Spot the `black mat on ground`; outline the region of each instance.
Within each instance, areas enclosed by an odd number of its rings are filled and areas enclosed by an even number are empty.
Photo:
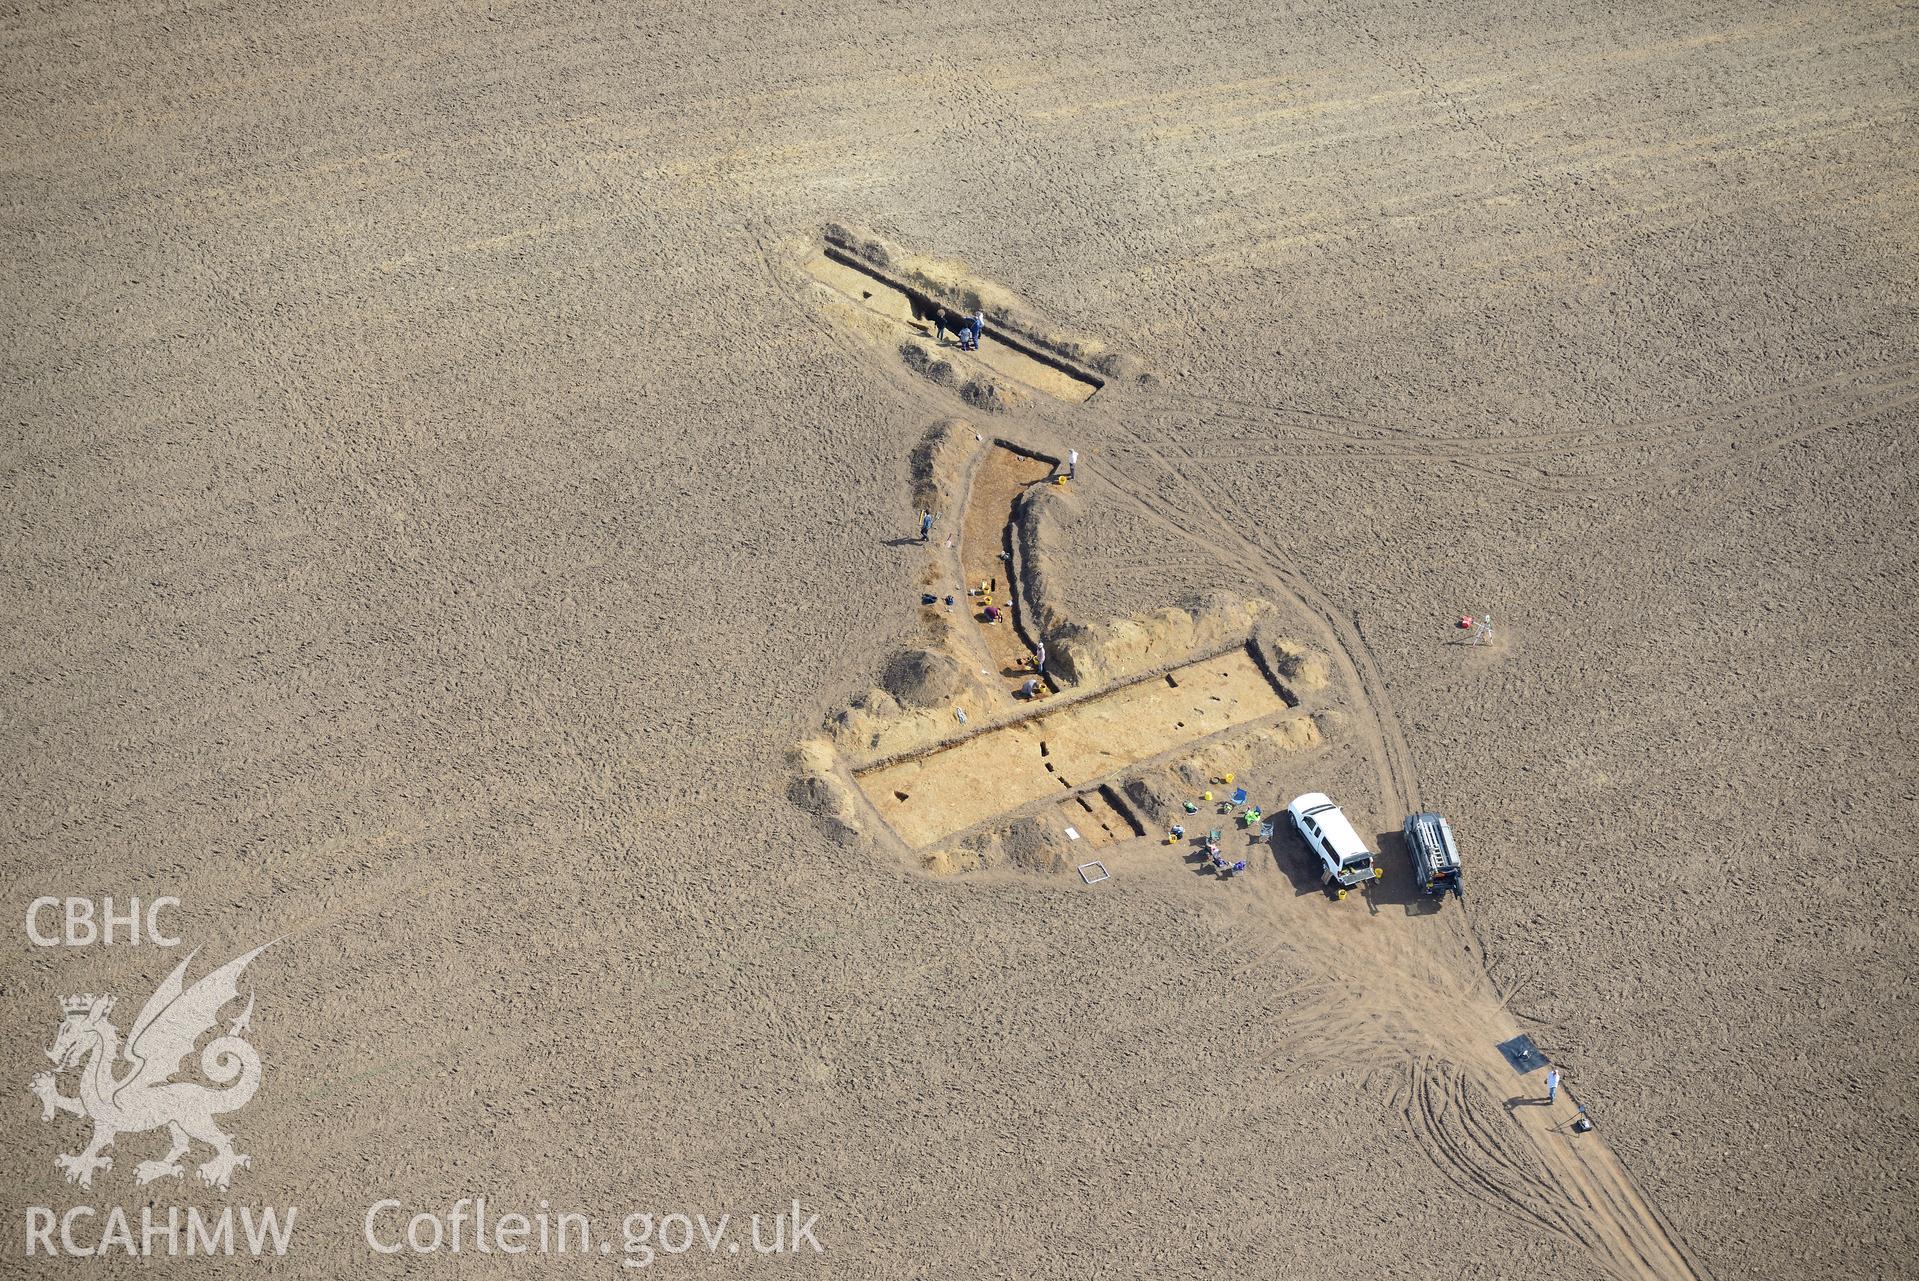
[[[1549,1061],[1538,1049],[1530,1037],[1526,1035],[1520,1035],[1496,1046],[1516,1071],[1523,1075],[1547,1066]]]

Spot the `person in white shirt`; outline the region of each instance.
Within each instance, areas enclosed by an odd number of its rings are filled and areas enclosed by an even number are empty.
[[[983,334],[984,322],[983,311],[976,311],[969,321],[963,322],[959,330],[960,338],[960,345],[963,350],[977,350]]]

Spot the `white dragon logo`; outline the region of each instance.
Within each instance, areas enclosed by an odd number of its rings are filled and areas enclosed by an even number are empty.
[[[119,1032],[107,1017],[115,1002],[111,996],[70,996],[62,999],[63,1022],[48,1055],[62,1072],[81,1066],[78,1097],[60,1095],[54,1071],[38,1074],[30,1088],[41,1101],[45,1121],[64,1111],[90,1119],[95,1127],[90,1145],[80,1155],[59,1154],[55,1162],[70,1181],[89,1188],[96,1170],[111,1169],[112,1159],[102,1154],[120,1135],[167,1127],[172,1145],[162,1159],[141,1161],[135,1169],[138,1184],[184,1174],[182,1163],[194,1139],[215,1149],[213,1157],[196,1169],[200,1181],[224,1189],[237,1168],[250,1165],[250,1158],[235,1151],[232,1138],[215,1124],[213,1117],[243,1108],[253,1097],[261,1080],[261,1059],[244,1037],[254,1007],[251,995],[242,1013],[203,1049],[198,1060],[205,1076],[223,1088],[173,1080],[203,1034],[215,1028],[222,1008],[237,998],[241,971],[271,943],[233,960],[187,988],[183,980],[193,953],[180,963],[147,1001],[134,1023],[124,1051],[126,1071],[115,1075],[122,1052]]]

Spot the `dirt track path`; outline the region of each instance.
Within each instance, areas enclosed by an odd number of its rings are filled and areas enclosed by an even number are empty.
[[[135,3],[11,9],[12,159],[10,672],[17,687],[7,842],[16,905],[39,893],[181,893],[204,960],[292,932],[260,971],[270,1085],[244,1119],[250,1200],[299,1202],[315,1233],[289,1275],[377,1276],[354,1230],[369,1172],[423,1208],[463,1194],[577,1198],[597,1214],[827,1199],[835,1276],[1616,1277],[1658,1266],[1630,1197],[1585,1161],[1611,1150],[1722,1277],[1904,1276],[1918,1241],[1911,922],[1902,846],[1914,823],[1919,456],[1910,5],[1577,5],[775,6],[518,4],[219,6]],[[866,690],[914,623],[925,551],[908,547],[907,449],[930,420],[966,411],[882,347],[858,349],[771,256],[832,220],[959,263],[1149,365],[1162,381],[1004,420],[1023,441],[1083,456],[1062,529],[1070,598],[1096,617],[1159,606],[1180,586],[1291,586],[1301,635],[1340,655],[1349,724],[1313,761],[1359,809],[1421,799],[1453,813],[1474,842],[1469,911],[1413,923],[1287,894],[1271,863],[1223,886],[1153,849],[1116,847],[1114,880],[919,878],[804,824],[777,793],[785,746]],[[16,937],[13,1081],[40,1069],[54,993],[152,985],[150,948],[58,957]],[[1535,1135],[1537,1086],[1478,1056],[1516,1018],[1566,1064],[1598,1135]],[[18,1204],[64,1205],[54,1131],[35,1122],[4,1168]],[[1433,623],[1470,605],[1499,615],[1506,649],[1441,650]],[[103,1197],[132,1204],[131,1156]],[[1101,474],[1159,501],[1151,520]]]
[[[1246,978],[1282,948],[1325,958],[1324,982],[1306,1016],[1289,1021],[1273,1044],[1274,1056],[1330,1057],[1353,1063],[1399,1061],[1389,1084],[1410,1136],[1448,1186],[1535,1230],[1553,1235],[1583,1251],[1607,1274],[1635,1281],[1693,1281],[1701,1275],[1597,1132],[1573,1134],[1570,1088],[1554,1109],[1538,1105],[1544,1072],[1518,1079],[1495,1047],[1519,1031],[1486,964],[1486,949],[1463,903],[1436,915],[1402,916],[1295,894],[1283,875],[1254,890],[1255,944],[1230,973]],[[1350,720],[1346,734],[1371,765],[1381,812],[1402,813],[1418,806],[1421,790],[1413,754],[1359,620],[1334,609],[1300,567],[1258,537],[1257,531],[1289,518],[1283,505],[1259,502],[1208,479],[1200,462],[1220,459],[1218,449],[1128,427],[1130,421],[1159,422],[1163,411],[1110,398],[1073,410],[1044,405],[1037,415],[1065,427],[1074,415],[1098,415],[1111,446],[1093,484],[1097,502],[1120,504],[1167,532],[1169,543],[1236,570],[1246,591],[1293,607],[1320,630],[1313,640],[1332,657]],[[811,318],[841,342],[901,400],[934,416],[947,410],[937,397],[904,375],[884,350],[870,351],[816,313]],[[1525,454],[1514,445],[1545,445],[1544,439],[1490,442],[1403,441],[1398,454],[1501,462]],[[1303,428],[1323,441],[1358,446],[1400,433],[1327,417],[1335,426]],[[802,314],[814,312],[771,242],[762,240],[763,261]],[[1261,423],[1260,407],[1217,401],[1217,416]],[[971,490],[983,482],[979,468],[964,499],[969,516],[980,506]],[[1599,449],[1609,443],[1582,432],[1574,444]],[[967,529],[968,544],[981,541],[979,530]]]
[[[1548,494],[1625,494],[1656,484],[1665,488],[1709,482],[1718,472],[1824,431],[1834,430],[1919,402],[1919,362],[1893,361],[1852,366],[1690,414],[1625,422],[1607,428],[1480,437],[1415,435],[1400,428],[1319,414],[1295,406],[1262,404],[1202,394],[1166,395],[1182,412],[1152,414],[1147,420],[1160,430],[1114,452],[1164,463],[1165,452],[1187,462],[1250,464],[1265,462],[1305,463],[1329,459],[1381,461],[1410,460],[1470,469]]]
[[[1429,1158],[1454,1187],[1516,1217],[1578,1243],[1621,1278],[1697,1278],[1698,1272],[1596,1131],[1574,1136],[1567,1127],[1571,1109],[1547,1110],[1508,1099],[1508,1123],[1484,1116],[1487,1102],[1515,1080],[1495,1046],[1518,1032],[1485,965],[1483,944],[1463,903],[1440,916],[1398,919],[1376,912],[1369,929],[1328,936],[1319,954],[1339,958],[1340,1010],[1297,1032],[1363,1062],[1383,1049],[1421,1047],[1405,1081],[1407,1124]],[[1293,603],[1318,620],[1350,697],[1354,731],[1375,767],[1381,806],[1391,813],[1417,806],[1419,783],[1410,748],[1356,618],[1340,618],[1296,566],[1242,531],[1264,524],[1241,497],[1178,465],[1191,455],[1133,434],[1134,448],[1160,474],[1149,484],[1119,467],[1101,471],[1115,500],[1243,571],[1250,588]],[[1302,914],[1308,927],[1325,926],[1320,903],[1272,900],[1276,928],[1297,948]],[[1459,960],[1444,962],[1429,933],[1408,938],[1409,920],[1437,926],[1461,945]],[[1381,1022],[1402,1032],[1384,1041],[1366,1033]]]

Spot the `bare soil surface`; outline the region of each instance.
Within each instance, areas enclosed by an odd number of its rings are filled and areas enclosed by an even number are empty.
[[[1286,709],[1283,701],[1244,648],[1156,677],[1053,707],[1024,720],[976,734],[945,748],[861,773],[860,786],[885,819],[911,846],[923,846],[1062,787],[1073,789],[1209,735]]]
[[[1013,610],[1014,584],[1005,546],[1013,499],[1027,486],[1043,481],[1053,469],[1046,463],[999,447],[984,451],[970,485],[963,516],[960,552],[964,589],[980,593],[969,598],[969,613],[978,625],[978,636],[988,664],[989,679],[995,676],[1007,690],[1020,690],[1032,675],[1033,654],[1015,626]],[[1000,612],[989,622],[984,611],[989,604]]]
[[[136,2],[7,12],[6,381],[5,888],[16,921],[36,895],[178,895],[183,949],[7,947],[4,1078],[19,1122],[0,1167],[13,1261],[25,1206],[299,1205],[287,1276],[390,1275],[360,1235],[373,1201],[692,1213],[819,1209],[818,1259],[681,1261],[742,1276],[1893,1277],[1908,1272],[1915,1229],[1911,890],[1919,564],[1912,13],[1898,6],[1085,5],[1051,18],[1003,6],[381,5],[186,7]],[[976,409],[900,360],[901,324],[807,274],[827,223],[868,228],[1139,362],[1085,402],[1017,395],[998,421],[1034,450],[1081,453],[1051,569],[1082,616],[1127,618],[1215,585],[1267,599],[1329,663],[1328,736],[1250,780],[1266,802],[1327,790],[1371,837],[1419,806],[1446,811],[1466,846],[1467,900],[1426,912],[1395,862],[1373,898],[1328,902],[1284,831],[1223,884],[1156,832],[1099,846],[1111,881],[1005,870],[937,879],[789,804],[790,751],[922,636],[910,449],[929,423]],[[69,992],[117,993],[121,1028],[189,946],[211,966],[272,939],[250,972],[265,1085],[232,1125],[251,1161],[228,1191],[132,1178],[165,1137],[128,1134],[89,1190],[53,1168],[86,1134],[27,1094]],[[1492,1047],[1528,1031],[1567,1075],[1554,1107]],[[403,1259],[409,1272],[494,1276],[525,1265],[471,1255]],[[1463,612],[1495,617],[1496,645],[1453,645]]]

